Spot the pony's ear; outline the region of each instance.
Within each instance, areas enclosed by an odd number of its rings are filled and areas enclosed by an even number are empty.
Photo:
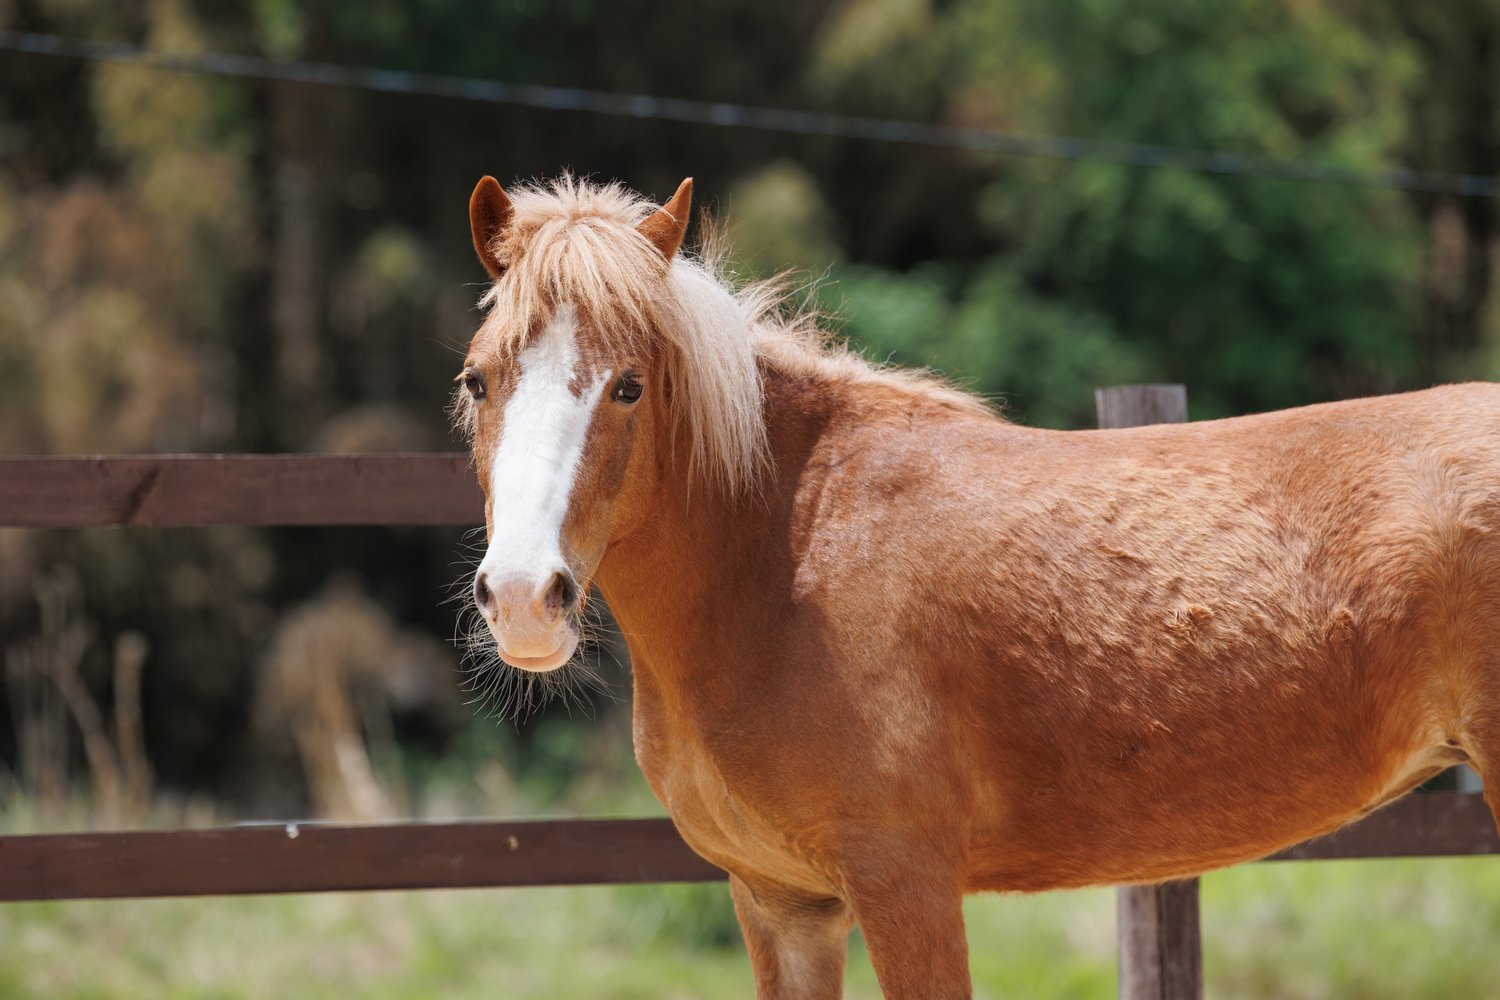
[[[663,207],[639,224],[638,231],[661,252],[664,258],[670,261],[680,247],[686,231],[690,213],[693,181],[691,177],[683,180],[673,196]]]
[[[492,278],[498,279],[504,271],[504,266],[493,249],[498,237],[510,223],[512,212],[511,202],[496,179],[486,174],[477,184],[470,198],[469,213],[472,239],[478,257]]]

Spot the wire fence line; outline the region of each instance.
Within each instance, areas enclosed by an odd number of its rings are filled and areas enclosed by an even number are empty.
[[[948,148],[1010,156],[1111,163],[1125,166],[1454,195],[1471,199],[1500,196],[1500,177],[1427,171],[1399,168],[1365,172],[1325,162],[1271,158],[1230,151],[1064,136],[1016,133],[982,127],[929,123],[587,89],[263,57],[223,52],[170,53],[125,43],[22,32],[0,32],[0,51],[102,62],[136,64],[166,70],[254,80],[352,88],[384,93],[455,99],[556,111],[568,111],[729,128],[746,128],[790,134]]]

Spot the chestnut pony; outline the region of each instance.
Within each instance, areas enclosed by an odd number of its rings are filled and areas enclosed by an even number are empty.
[[[504,661],[523,671],[553,671],[575,652],[580,606],[596,584],[622,628],[634,663],[634,748],[643,771],[690,846],[727,871],[761,997],[837,997],[848,931],[857,920],[887,997],[969,996],[962,894],[1166,880],[1265,855],[1358,818],[1455,762],[1472,761],[1500,811],[1500,390],[1473,384],[1213,422],[1112,431],[1053,432],[1008,424],[979,401],[920,374],[881,369],[824,342],[813,319],[788,317],[773,286],[730,287],[709,262],[679,252],[690,210],[690,180],[660,209],[621,188],[564,179],[508,194],[486,176],[469,203],[474,246],[493,279],[460,381],[459,404],[487,505],[488,544],[473,594]]]

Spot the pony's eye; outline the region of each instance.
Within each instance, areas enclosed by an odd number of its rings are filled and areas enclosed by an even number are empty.
[[[482,374],[476,367],[465,368],[455,380],[460,383],[473,399],[478,400],[485,398],[486,392]]]
[[[611,393],[611,398],[615,401],[627,404],[633,404],[641,398],[643,386],[637,373],[627,373],[618,379]]]

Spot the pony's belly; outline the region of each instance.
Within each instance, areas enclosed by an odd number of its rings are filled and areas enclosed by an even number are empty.
[[[1194,828],[1191,835],[1183,838],[1176,830],[1165,836],[1161,829],[1120,830],[1107,847],[1092,839],[1056,831],[1045,849],[1023,847],[1008,839],[980,842],[973,847],[965,883],[967,891],[1037,892],[1095,886],[1158,882],[1195,876],[1204,872],[1263,857],[1282,848],[1334,830],[1358,814],[1358,810],[1346,810],[1311,827],[1302,816],[1297,823],[1264,823],[1256,836],[1225,835],[1214,820],[1200,817],[1184,822]],[[1121,843],[1122,837],[1134,843]]]
[[[1369,775],[1362,794],[1349,782],[1334,781],[1316,786],[1300,785],[1257,797],[1227,798],[1210,808],[1191,801],[1158,801],[1152,809],[1113,817],[1106,829],[1078,817],[1057,816],[1045,828],[999,829],[973,844],[967,887],[973,891],[1036,891],[1113,884],[1149,883],[1187,877],[1263,857],[1302,842],[1324,836],[1400,797],[1443,770],[1467,759],[1461,750],[1445,743],[1425,746],[1391,762],[1382,775]]]

